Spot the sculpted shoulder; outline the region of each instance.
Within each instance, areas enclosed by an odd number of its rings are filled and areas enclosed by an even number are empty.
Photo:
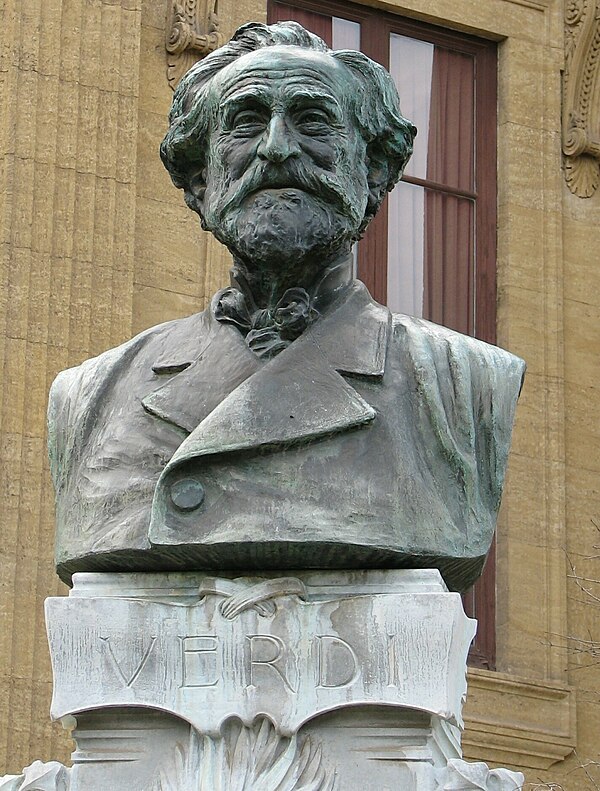
[[[177,350],[177,358],[189,357],[198,353],[198,348],[206,331],[206,311],[191,316],[166,322],[143,331],[133,338],[123,343],[58,374],[50,388],[48,410],[48,441],[51,471],[56,487],[59,488],[64,471],[68,469],[68,458],[76,447],[82,445],[95,419],[94,405],[111,384],[122,377],[136,378],[136,363],[140,355],[148,353],[150,359],[160,361],[163,352],[173,354],[173,350]]]
[[[412,357],[422,357],[423,361],[444,358],[453,370],[457,370],[461,363],[470,367],[480,365],[486,368],[494,368],[498,374],[505,373],[520,389],[526,368],[525,362],[517,356],[499,347],[426,320],[402,314],[393,314],[392,322],[394,338],[404,338],[404,342],[410,347]]]
[[[508,459],[515,408],[523,381],[525,363],[518,357],[493,345],[420,319],[404,316],[393,316],[393,354],[401,355],[415,388],[415,418],[430,446],[439,445],[441,458],[445,459],[460,483],[472,513],[495,515],[499,506]]]
[[[142,331],[131,339],[92,358],[87,359],[77,366],[64,370],[57,375],[50,389],[50,403],[73,392],[73,389],[83,390],[98,378],[104,379],[111,370],[121,361],[150,344],[163,345],[171,351],[175,345],[181,347],[182,354],[194,354],[194,349],[188,349],[192,337],[196,347],[206,315],[205,311],[190,316],[165,322]]]

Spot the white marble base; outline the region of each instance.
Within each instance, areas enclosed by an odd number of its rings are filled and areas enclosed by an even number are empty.
[[[228,718],[236,717],[249,727],[258,715],[268,715],[281,734],[289,737],[312,718],[343,706],[374,704],[422,710],[460,727],[462,702],[466,693],[465,658],[477,624],[464,615],[460,595],[447,592],[438,571],[379,571],[371,572],[312,572],[290,577],[219,579],[187,574],[76,574],[72,596],[46,600],[46,618],[54,676],[53,718],[106,706],[148,706],[190,721],[200,732],[217,737]]]
[[[438,571],[391,571],[307,572],[284,577],[274,574],[242,579],[209,578],[201,574],[77,574],[70,597],[47,600],[47,623],[54,674],[53,717],[74,728],[73,769],[37,764],[20,777],[0,779],[1,791],[275,791],[430,791],[473,788],[511,791],[522,784],[521,775],[462,762],[460,748],[461,709],[466,691],[466,656],[476,623],[465,617],[459,595],[447,592]]]

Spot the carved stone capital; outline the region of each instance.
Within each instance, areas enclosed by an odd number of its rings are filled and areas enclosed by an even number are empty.
[[[174,89],[183,75],[193,64],[224,44],[224,37],[219,31],[219,22],[217,14],[218,0],[168,0],[168,7],[166,31],[167,75],[170,86]]]
[[[600,81],[600,0],[568,0],[565,13],[565,65],[563,93],[563,152],[565,156],[565,177],[571,192],[580,197],[591,197],[600,182]]]
[[[21,775],[0,778],[0,791],[297,791],[362,791],[366,788],[421,791],[518,791],[523,775],[460,760],[461,711],[466,691],[466,656],[476,623],[465,616],[459,594],[449,592],[437,570],[297,571],[295,576],[208,577],[200,573],[76,574],[70,596],[47,599],[47,623],[54,674],[53,716],[69,729],[76,745],[71,768],[37,762]]]

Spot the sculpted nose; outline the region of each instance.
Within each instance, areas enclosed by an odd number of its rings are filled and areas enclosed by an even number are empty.
[[[292,156],[296,156],[299,152],[299,148],[284,120],[281,116],[274,116],[271,120],[259,145],[257,153],[260,158],[276,163],[281,163]]]

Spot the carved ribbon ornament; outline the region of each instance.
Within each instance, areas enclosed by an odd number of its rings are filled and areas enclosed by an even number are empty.
[[[563,109],[563,152],[565,156],[565,177],[571,192],[580,197],[592,197],[600,181],[600,0],[568,0],[565,15],[565,59]]]

